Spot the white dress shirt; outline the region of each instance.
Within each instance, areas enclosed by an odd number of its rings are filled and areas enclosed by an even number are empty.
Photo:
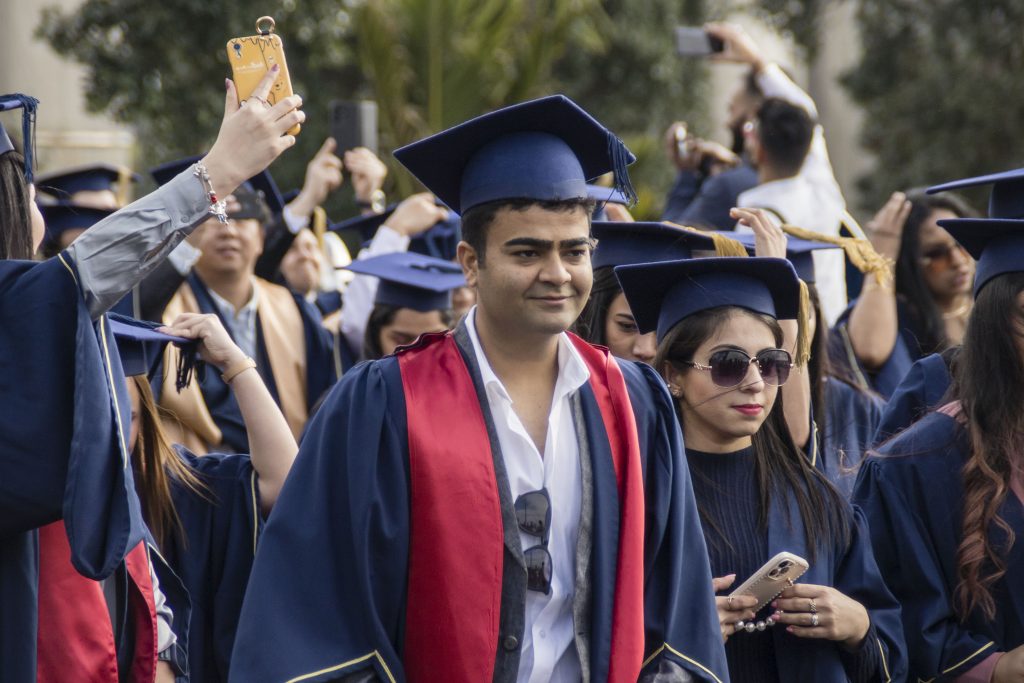
[[[345,291],[344,304],[341,314],[340,331],[354,353],[360,357],[367,324],[373,309],[379,279],[373,276],[357,275],[348,284]],[[358,253],[357,259],[363,259],[391,253],[407,251],[411,241],[409,237],[398,232],[385,225],[381,225],[375,233],[368,246]]]
[[[737,201],[738,206],[771,209],[790,224],[827,235],[838,236],[842,217],[846,208],[844,197],[835,178],[827,150],[822,125],[816,124],[809,152],[799,173],[792,177],[763,183],[740,194]],[[840,250],[829,249],[815,252],[813,256],[816,282],[825,318],[831,326],[847,306],[844,256]],[[818,115],[812,98],[789,79],[777,65],[770,64],[758,75],[758,84],[766,97],[782,99],[805,110],[814,119]],[[738,226],[739,231],[750,232],[749,228]]]
[[[526,493],[546,488],[552,504],[552,519],[548,545],[553,567],[550,595],[528,590],[517,683],[578,683],[582,675],[574,640],[573,602],[576,570],[575,561],[582,500],[582,485],[578,445],[570,399],[589,378],[589,370],[566,334],[560,335],[558,342],[558,375],[553,393],[543,454],[539,452],[515,411],[511,397],[489,363],[475,331],[475,306],[469,313],[466,321],[509,480],[513,502]],[[524,550],[540,544],[539,538],[520,532],[520,540]]]
[[[237,346],[249,357],[255,359],[257,336],[256,324],[258,297],[258,289],[253,278],[252,287],[252,295],[248,302],[236,311],[233,305],[211,289],[208,290],[211,298],[226,326],[230,335]]]

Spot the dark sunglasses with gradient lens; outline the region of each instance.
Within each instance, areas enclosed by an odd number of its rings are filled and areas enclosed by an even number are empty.
[[[761,377],[766,384],[781,386],[787,381],[793,364],[791,355],[785,349],[768,349],[760,351],[752,359],[746,352],[736,349],[718,350],[710,356],[708,366],[692,361],[681,361],[684,365],[703,371],[710,371],[713,384],[723,388],[731,388],[740,385],[746,377],[751,363],[756,363]]]
[[[551,502],[546,488],[541,490],[524,493],[515,502],[514,507],[519,528],[523,533],[540,538],[540,544],[524,550],[524,559],[527,569],[528,589],[550,595],[553,568],[550,554],[547,548],[551,524]]]
[[[920,261],[923,266],[934,269],[948,269],[952,266],[954,253],[962,259],[971,259],[965,250],[958,242],[950,242],[950,243],[935,245],[922,252]]]

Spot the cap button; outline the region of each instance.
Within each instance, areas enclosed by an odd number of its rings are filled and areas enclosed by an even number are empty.
[[[513,651],[517,649],[519,645],[519,641],[518,638],[512,635],[504,637],[503,646],[506,651]]]

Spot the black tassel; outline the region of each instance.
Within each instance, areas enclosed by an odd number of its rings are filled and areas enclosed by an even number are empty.
[[[27,182],[32,183],[34,178],[35,132],[36,113],[39,100],[33,97],[22,94],[4,95],[4,99],[17,100],[23,109],[22,120],[22,132],[23,152],[25,164],[25,174]]]
[[[175,386],[179,393],[190,384],[193,376],[197,372],[196,367],[199,362],[198,357],[198,344],[188,344],[178,348]]]
[[[638,198],[630,180],[628,172],[628,166],[631,162],[630,158],[631,154],[623,142],[612,132],[608,130],[607,134],[609,155],[612,159],[614,188],[626,198],[629,207],[635,206]]]

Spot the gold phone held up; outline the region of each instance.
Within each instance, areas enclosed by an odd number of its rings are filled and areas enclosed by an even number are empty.
[[[258,35],[233,38],[227,42],[226,49],[240,103],[248,99],[265,74],[276,64],[280,69],[266,100],[271,106],[294,93],[293,92],[281,37],[273,33],[275,26],[273,18],[265,16],[256,21]],[[297,124],[287,131],[289,135],[297,135],[302,127]]]

